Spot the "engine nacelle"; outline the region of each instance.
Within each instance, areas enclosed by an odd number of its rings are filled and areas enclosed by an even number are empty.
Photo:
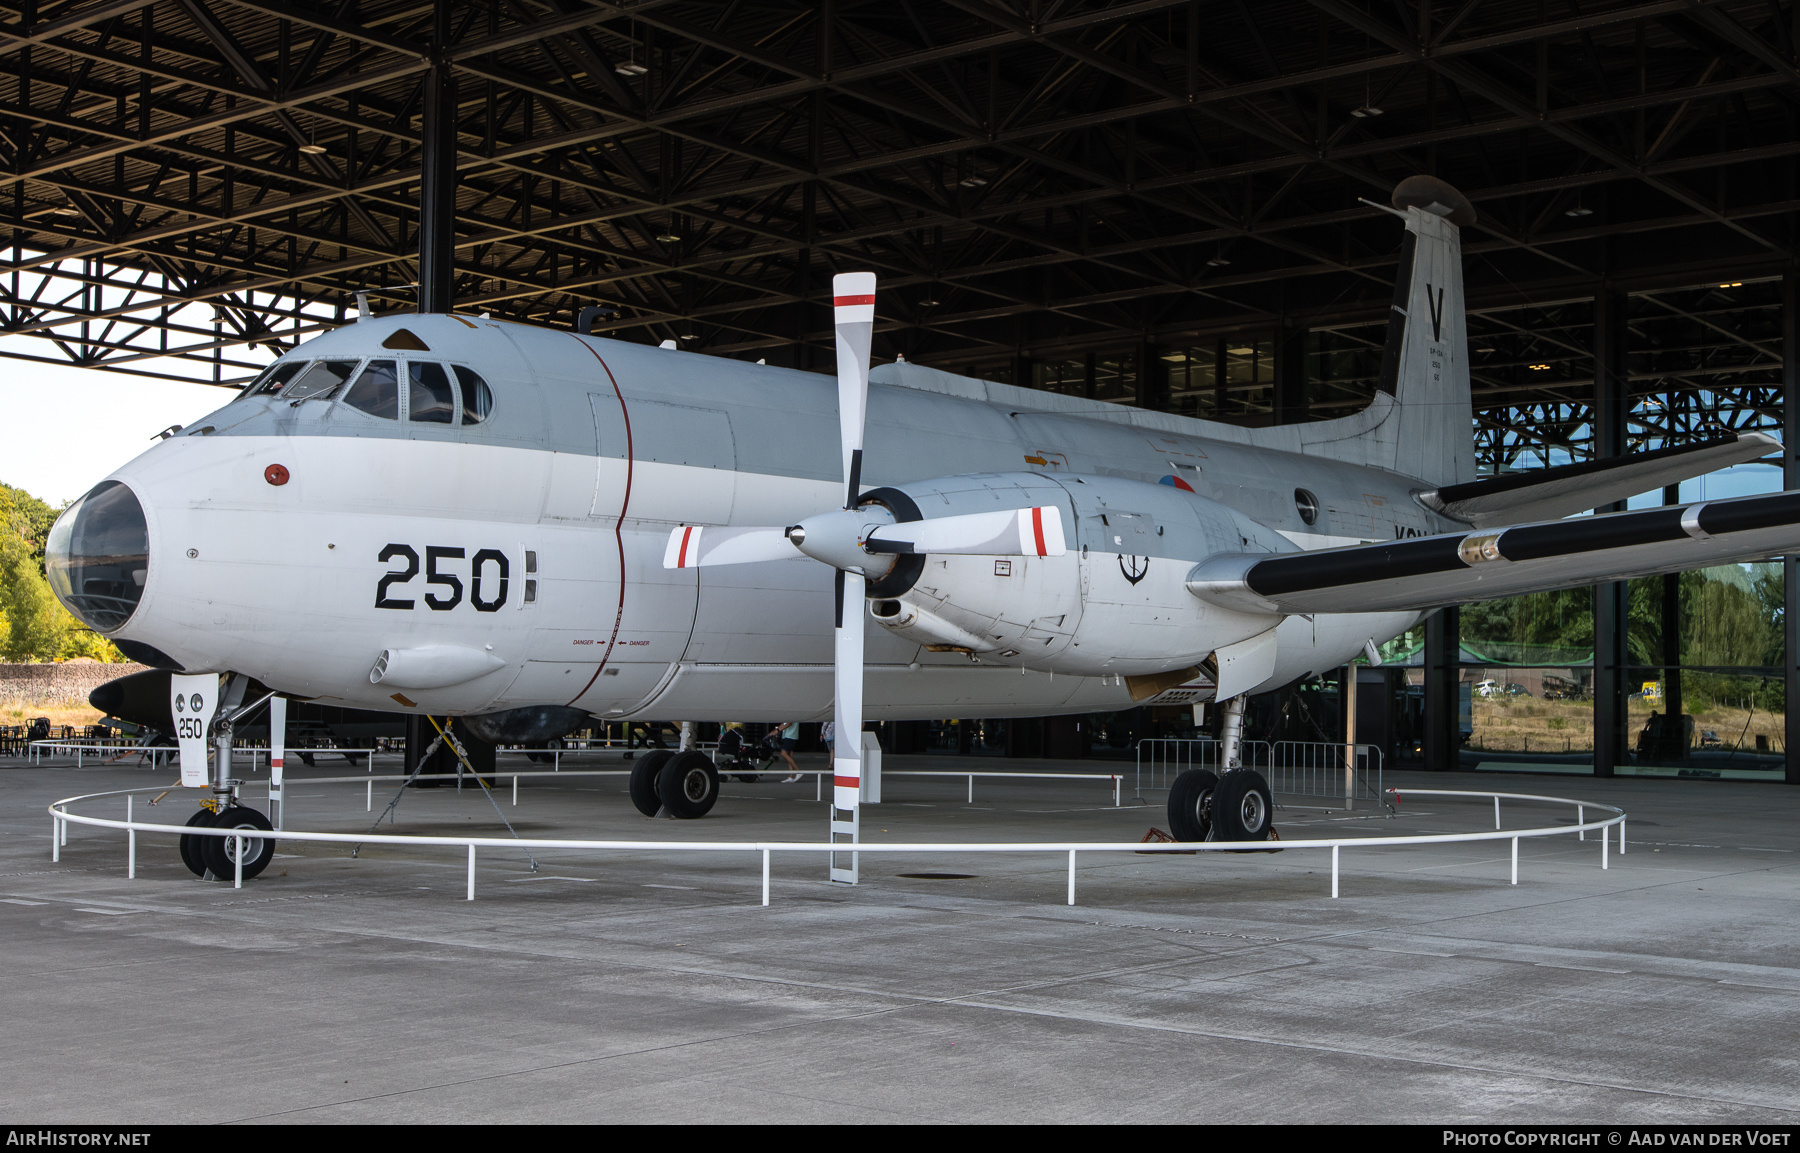
[[[889,631],[933,651],[956,651],[987,662],[1082,675],[1147,675],[1198,666],[1219,648],[1267,632],[1280,617],[1210,604],[1191,594],[1184,583],[1194,564],[1216,554],[1295,551],[1286,538],[1219,503],[1180,488],[1109,477],[1018,474],[970,474],[902,485],[866,494],[904,520],[1055,504],[1062,511],[1069,551],[1061,557],[1009,557],[928,554],[900,557],[891,571],[870,583],[870,616]]]

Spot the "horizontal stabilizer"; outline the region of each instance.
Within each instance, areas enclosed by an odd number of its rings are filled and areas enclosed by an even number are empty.
[[[1060,556],[1067,552],[1059,510],[1055,505],[1015,510],[966,514],[883,525],[870,532],[863,545],[867,552],[880,554],[901,553],[974,554],[1004,556]]]
[[[1566,517],[1686,480],[1727,466],[1756,460],[1780,452],[1781,442],[1765,434],[1752,432],[1694,445],[1658,450],[1625,458],[1590,461],[1546,469],[1524,471],[1446,487],[1422,494],[1418,499],[1429,508],[1479,528]]]
[[[1299,614],[1417,610],[1800,552],[1800,490],[1775,494],[1659,508],[1309,552],[1218,556],[1196,565],[1187,578],[1188,590],[1203,600],[1242,611]]]
[[[669,569],[793,559],[802,555],[787,538],[784,529],[773,527],[739,527],[679,526],[672,531],[666,547],[663,567]]]

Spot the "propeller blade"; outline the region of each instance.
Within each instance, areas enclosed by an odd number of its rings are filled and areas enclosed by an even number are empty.
[[[865,593],[865,579],[860,573],[838,572],[835,641],[834,688],[834,807],[840,810],[857,810],[860,804],[861,772],[861,735],[863,715],[865,614],[862,610]]]
[[[787,537],[784,529],[773,527],[678,526],[671,532],[663,560],[664,569],[675,569],[792,559],[801,555]]]
[[[838,273],[833,279],[834,320],[839,380],[839,406],[843,469],[846,485],[845,508],[853,508],[859,495],[876,286],[876,275],[871,272]]]
[[[969,514],[884,525],[869,534],[863,546],[870,553],[937,553],[1048,557],[1064,555],[1067,550],[1058,506],[1043,506],[1025,509]]]

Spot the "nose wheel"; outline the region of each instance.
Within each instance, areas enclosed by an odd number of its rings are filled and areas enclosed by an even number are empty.
[[[242,857],[242,877],[247,880],[259,875],[274,857],[275,840],[262,835],[251,840],[247,835],[242,841],[226,838],[184,834],[180,839],[180,854],[183,862],[195,875],[205,879],[231,881],[237,874],[237,860]],[[244,806],[232,805],[216,813],[202,807],[185,823],[189,826],[240,829],[248,833],[264,834],[272,831],[271,823],[262,812]]]
[[[208,869],[219,880],[230,880],[235,878],[240,857],[243,878],[247,880],[260,874],[272,859],[275,851],[275,840],[260,836],[255,839],[246,838],[202,837],[201,855]],[[248,807],[233,805],[216,815],[210,824],[214,828],[237,829],[258,833],[272,832],[272,826],[264,814]]]
[[[194,875],[204,878],[208,877],[208,868],[202,856],[202,843],[210,839],[202,836],[190,835],[182,835],[179,840],[179,849],[181,858],[184,864]],[[210,826],[216,814],[210,809],[200,808],[184,823],[190,827]]]

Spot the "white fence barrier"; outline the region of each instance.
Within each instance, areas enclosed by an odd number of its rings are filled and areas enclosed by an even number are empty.
[[[1405,789],[1404,795],[1492,799],[1498,815],[1500,800],[1566,805],[1578,810],[1575,825],[1403,837],[1347,837],[1283,841],[1138,843],[1081,842],[1005,843],[857,843],[856,853],[938,855],[953,853],[1066,854],[1068,863],[1067,904],[1074,905],[1077,853],[1140,854],[1330,849],[1332,898],[1339,897],[1340,849],[1511,840],[1511,884],[1519,884],[1518,841],[1599,830],[1602,842],[1601,869],[1610,868],[1611,828],[1617,825],[1620,855],[1625,852],[1625,811],[1614,806],[1559,797],[1489,792]],[[467,848],[467,900],[474,900],[478,849],[560,849],[596,852],[735,852],[759,854],[762,872],[762,905],[770,904],[770,862],[774,853],[820,854],[844,849],[831,843],[743,841],[702,842],[422,836],[367,833],[327,833],[284,830],[266,839],[321,843],[459,846]],[[132,797],[138,793],[156,791],[156,786],[75,796],[52,803],[52,861],[59,861],[71,823],[127,831],[127,876],[135,876],[136,838],[138,833],[231,837],[238,841],[236,856],[241,862],[244,843],[265,839],[234,830],[139,822],[132,815]],[[69,811],[75,804],[120,796],[126,797],[126,819],[116,820]],[[1588,823],[1584,815],[1590,807],[1615,815]],[[241,866],[234,885],[242,885]]]

